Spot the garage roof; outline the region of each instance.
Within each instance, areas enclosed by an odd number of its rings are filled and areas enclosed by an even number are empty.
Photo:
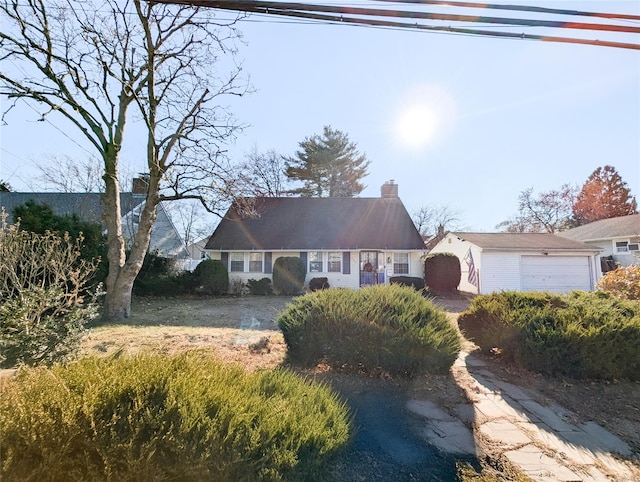
[[[558,250],[563,251],[581,251],[596,252],[593,247],[577,241],[561,237],[555,234],[539,233],[486,233],[464,232],[454,232],[450,234],[484,249],[499,250],[545,250],[554,251]]]

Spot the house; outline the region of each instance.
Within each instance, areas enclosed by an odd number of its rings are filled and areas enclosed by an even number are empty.
[[[104,206],[101,193],[64,193],[42,192],[32,193],[10,192],[0,192],[0,209],[4,208],[8,216],[6,221],[13,224],[12,212],[15,207],[22,205],[31,200],[38,204],[49,206],[57,216],[76,215],[84,222],[101,223]],[[162,257],[169,258],[188,259],[189,254],[182,238],[170,218],[164,205],[160,203],[157,209],[157,218],[152,230],[149,251]],[[121,193],[122,227],[125,238],[130,243],[136,231],[140,213],[144,205],[146,196],[142,193],[132,192]]]
[[[599,248],[552,234],[532,233],[492,233],[450,232],[429,253],[447,252],[455,254],[460,260],[462,276],[459,288],[462,291],[484,294],[501,291],[535,291],[568,292],[574,290],[592,291],[600,274]]]
[[[206,236],[188,245],[187,248],[190,258],[190,263],[189,270],[192,271],[202,261],[209,258],[209,256],[205,249],[206,244],[208,241],[210,236]]]
[[[616,265],[627,266],[640,263],[640,214],[634,214],[625,216],[599,220],[582,226],[558,233],[562,237],[582,242],[588,245],[602,250],[601,257],[603,263],[602,272],[614,269]]]
[[[258,198],[252,200],[254,216],[243,215],[239,205],[233,204],[206,244],[206,250],[210,258],[221,260],[229,271],[230,277],[245,282],[249,279],[271,278],[273,266],[277,258],[294,256],[302,259],[307,267],[306,285],[313,278],[326,276],[331,287],[357,288],[372,284],[387,284],[392,276],[423,276],[422,258],[425,253],[424,243],[398,195],[398,185],[390,181],[381,186],[381,198],[330,198],[290,197]]]

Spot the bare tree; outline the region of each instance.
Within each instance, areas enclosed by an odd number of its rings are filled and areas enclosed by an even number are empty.
[[[37,183],[45,189],[52,189],[56,191],[69,193],[76,192],[100,192],[103,188],[104,184],[101,178],[102,174],[102,170],[101,161],[94,156],[80,159],[75,159],[67,155],[59,155],[49,154],[38,160],[36,164],[39,174],[36,179]]]
[[[166,204],[168,212],[178,231],[181,235],[187,247],[203,238],[212,234],[217,223],[213,215],[206,210],[198,200],[190,199],[185,199]]]
[[[85,193],[104,191],[103,170],[102,161],[94,156],[75,158],[68,155],[46,154],[35,163],[39,174],[35,179],[37,187],[47,191],[74,193],[80,192]],[[119,172],[120,191],[126,192],[131,189],[131,183],[135,173],[120,161]]]
[[[245,190],[248,195],[255,197],[279,197],[287,194],[287,186],[290,180],[286,175],[286,162],[284,157],[272,149],[263,153],[258,152],[255,146],[251,152],[247,154],[241,169],[241,178],[245,186]]]
[[[519,212],[514,218],[501,222],[495,228],[508,232],[541,232],[554,233],[571,227],[573,223],[573,206],[577,190],[575,186],[564,184],[560,189],[543,192],[535,196],[532,187],[520,192],[519,201]]]
[[[423,238],[444,237],[447,231],[464,229],[460,223],[460,212],[445,205],[423,205],[418,210],[413,213],[412,217],[414,224]]]
[[[113,320],[130,317],[132,286],[148,249],[151,230],[156,217],[156,207],[160,201],[184,198],[198,199],[212,211],[221,210],[220,199],[228,201],[234,186],[222,145],[237,129],[228,110],[218,104],[222,96],[244,94],[247,90],[240,79],[241,67],[232,62],[237,34],[233,22],[218,23],[211,10],[186,6],[164,5],[138,0],[104,0],[99,4],[66,0],[2,0],[0,4],[3,27],[0,33],[0,60],[5,61],[0,72],[0,92],[11,99],[29,101],[40,111],[42,118],[56,116],[58,120],[66,119],[92,146],[103,163],[105,218],[108,234],[109,273],[106,282],[105,316]],[[120,152],[127,138],[125,127],[131,120],[137,120],[145,127],[146,161],[148,188],[137,231],[128,256],[125,252],[126,240],[122,233],[120,199]],[[225,60],[225,73],[216,70]],[[137,135],[130,143],[141,141]]]

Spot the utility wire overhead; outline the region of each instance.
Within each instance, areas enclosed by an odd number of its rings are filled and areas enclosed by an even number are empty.
[[[632,20],[640,20],[640,15],[609,13],[601,13],[562,9],[520,5],[509,5],[480,3],[456,1],[420,0],[372,0],[378,2],[413,4],[443,6],[451,6],[465,8],[469,8],[492,9],[514,11],[522,11],[526,12],[576,16],[582,16],[602,18]]]
[[[406,10],[337,6],[290,2],[278,2],[255,0],[155,0],[155,3],[188,5],[233,11],[290,17],[326,22],[378,27],[405,28],[416,30],[446,32],[471,35],[591,45],[640,50],[640,44],[607,39],[590,39],[549,35],[544,35],[475,29],[453,25],[442,26],[420,23],[426,20],[455,22],[478,23],[488,26],[510,26],[537,27],[632,34],[640,34],[640,27],[633,25],[620,25],[612,23],[593,23],[539,19],[530,19],[421,12]],[[375,0],[380,2],[393,3],[404,3],[479,8],[489,8],[561,15],[584,16],[622,20],[640,20],[640,16],[578,11],[513,5],[481,4],[470,2],[415,0]],[[383,20],[390,17],[403,20]]]

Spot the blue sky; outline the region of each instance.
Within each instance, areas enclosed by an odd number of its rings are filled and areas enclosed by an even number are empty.
[[[371,162],[363,196],[378,197],[382,183],[393,178],[399,185],[400,196],[410,213],[422,206],[441,205],[459,212],[460,223],[469,230],[494,231],[497,224],[516,213],[519,192],[532,186],[536,193],[558,188],[565,183],[582,185],[592,171],[607,164],[614,165],[635,196],[640,197],[640,51],[520,40],[501,40],[456,35],[301,23],[254,16],[240,25],[246,43],[239,52],[256,93],[233,101],[231,108],[238,119],[249,126],[229,149],[232,156],[239,159],[255,147],[260,151],[274,150],[292,156],[303,138],[321,132],[325,124],[345,132]],[[13,113],[2,128],[0,176],[17,190],[30,191],[34,160],[47,153],[78,155],[79,148],[45,123],[33,122],[34,114],[25,108]],[[640,15],[640,1],[530,1],[523,4]],[[538,30],[515,27],[508,30],[538,34]],[[496,16],[518,16],[511,13],[492,13]]]

